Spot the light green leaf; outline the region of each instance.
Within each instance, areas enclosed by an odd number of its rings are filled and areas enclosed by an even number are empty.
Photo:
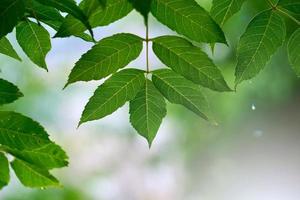
[[[153,39],[153,48],[154,52],[162,62],[172,69],[186,78],[196,83],[217,91],[231,91],[224,79],[223,75],[222,75],[220,70],[216,67],[212,61],[200,48],[196,47],[191,43],[185,39],[175,36],[164,36]]]
[[[143,87],[132,101],[130,101],[130,122],[140,135],[146,138],[151,147],[152,142],[156,135],[161,123],[162,123],[162,119],[166,116],[167,111],[166,110],[166,104],[164,98],[160,93],[154,86],[150,80],[146,79],[145,83]]]
[[[208,114],[209,112],[209,107],[208,103],[199,86],[196,85],[190,81],[172,71],[168,69],[160,69],[162,70],[157,70],[153,72],[152,80],[156,88],[162,93],[164,97],[168,99],[171,103],[183,105],[185,107],[198,115],[204,119],[209,120]]]
[[[0,153],[0,189],[1,189],[6,186],[9,182],[10,178],[9,173],[9,163],[5,155],[1,152]]]
[[[128,101],[132,100],[143,86],[145,81],[144,72],[140,70],[134,69],[125,69],[119,72],[118,72],[111,77],[95,91],[94,95],[91,98],[85,108],[80,121],[79,125],[85,122],[100,119],[112,113],[122,106]]]
[[[218,22],[221,27],[223,26],[228,19],[240,10],[245,0],[213,0],[212,5],[211,12],[210,12],[212,17]]]
[[[289,61],[293,68],[296,73],[297,76],[300,77],[300,28],[298,28],[292,35],[289,40],[288,43],[288,47],[287,45],[288,51],[288,55]]]
[[[142,49],[143,45],[142,39],[137,36],[130,34],[124,33],[120,33],[107,38],[103,39],[90,50],[80,58],[80,60],[76,63],[74,68],[69,76],[68,82],[66,86],[70,84],[78,81],[82,81],[99,80],[106,77],[129,64],[130,62],[138,57]]]
[[[47,70],[47,66],[45,60],[46,55],[50,51],[51,47],[50,36],[46,29],[30,21],[24,21],[19,24],[16,29],[16,35],[18,43],[19,43],[23,50],[32,61],[40,67],[41,67]]]
[[[122,18],[132,11],[132,5],[126,0],[107,0],[105,7],[101,6],[97,0],[84,0],[80,3],[80,7],[88,17],[90,23],[93,28],[100,26],[105,26]],[[69,15],[68,15],[55,36],[56,37],[66,37],[84,32],[86,29],[80,21]]]
[[[5,80],[1,79],[0,80],[0,105],[11,103],[18,99],[19,98],[23,96],[23,95],[16,86],[9,82]]]
[[[25,8],[22,0],[1,0],[0,3],[0,39],[7,34],[10,33],[17,24],[19,20],[23,17],[25,12]]]
[[[60,186],[58,180],[50,174],[47,170],[39,168],[24,161],[17,159],[15,159],[11,164],[12,167],[15,172],[16,175],[23,185],[29,187],[37,188],[53,186]]]
[[[271,57],[282,44],[285,38],[285,24],[282,18],[276,12],[272,10],[268,10],[261,13],[254,17],[248,26],[244,34],[242,35],[238,45],[237,56],[238,61],[235,74],[236,78],[235,84],[237,85],[243,81],[250,79],[257,75],[265,66]]]
[[[13,48],[11,44],[7,38],[6,37],[2,37],[4,38],[0,39],[0,53],[11,57],[16,59],[20,61],[21,61],[21,59]]]
[[[199,42],[215,43],[219,42],[222,43],[226,43],[226,40],[224,34],[218,24],[212,19],[208,13],[193,0],[153,0],[151,6],[151,11],[154,16],[161,22],[166,25],[173,30],[187,37],[192,40]]]

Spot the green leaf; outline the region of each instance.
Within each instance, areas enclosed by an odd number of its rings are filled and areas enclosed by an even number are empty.
[[[130,101],[130,122],[140,135],[146,138],[151,147],[152,142],[156,135],[161,123],[163,118],[165,117],[167,112],[166,108],[166,104],[164,98],[160,93],[154,86],[150,80],[146,79],[145,83],[143,87],[132,101]]]
[[[76,4],[75,1],[71,0],[35,0],[42,4],[53,7],[63,12],[65,12],[71,15],[75,18],[81,21],[84,25],[89,31],[92,37],[93,37],[92,27],[91,26],[88,20],[88,18],[83,12]]]
[[[24,186],[36,188],[54,186],[60,186],[58,180],[50,174],[47,170],[40,168],[39,168],[24,161],[17,159],[15,159],[11,164],[12,167],[16,174],[16,175],[21,182]]]
[[[212,5],[211,12],[210,10],[211,15],[216,21],[222,27],[228,19],[240,10],[245,0],[213,0]]]
[[[24,5],[22,0],[1,0],[0,3],[0,39],[7,34],[10,33],[17,24],[20,19],[24,16],[25,10]]]
[[[1,79],[0,80],[0,105],[11,103],[18,99],[19,98],[23,96],[23,95],[16,86],[9,82],[5,80]]]
[[[153,72],[152,80],[155,86],[171,103],[178,104],[182,105],[196,114],[201,117],[207,120],[209,119],[207,115],[209,112],[209,107],[208,103],[199,86],[196,85],[190,81],[172,71],[168,69],[162,69]]]
[[[7,185],[8,185],[10,179],[9,172],[9,164],[8,160],[5,155],[1,152],[0,153],[0,189],[1,189]]]
[[[261,13],[254,17],[248,26],[244,34],[242,35],[238,45],[237,56],[238,61],[235,74],[236,78],[236,86],[243,81],[250,79],[257,75],[265,66],[271,57],[282,44],[285,38],[285,24],[282,18],[275,11],[269,10]]]
[[[292,35],[289,40],[288,43],[288,47],[287,45],[288,51],[288,55],[289,61],[295,71],[297,76],[300,77],[300,28],[298,28]]]
[[[296,0],[279,0],[278,4],[276,4],[280,7],[283,7],[284,8],[290,12],[299,16],[300,14],[300,1]]]
[[[150,11],[151,5],[152,0],[129,0],[130,3],[132,3],[133,7],[138,11],[138,13],[139,11],[144,18],[147,25],[148,21],[147,23],[148,19],[148,16]]]
[[[222,43],[226,43],[226,40],[224,34],[218,24],[212,19],[208,13],[193,0],[153,0],[151,6],[151,11],[154,16],[161,22],[176,32],[185,36],[192,40],[199,42],[215,43],[218,42]]]
[[[32,61],[40,67],[41,67],[47,70],[47,66],[45,60],[46,55],[50,51],[51,47],[50,35],[49,35],[48,31],[41,26],[37,25],[37,24],[30,21],[24,21],[19,24],[16,29],[16,35],[18,43],[19,43],[23,50]]]
[[[196,47],[191,43],[185,39],[175,36],[164,36],[153,39],[153,50],[160,60],[169,67],[189,80],[193,81],[195,83],[200,84],[211,89],[218,91],[231,91],[224,79],[223,75],[222,75],[220,70],[216,67],[212,61],[200,48]]]
[[[143,86],[145,81],[144,72],[140,70],[134,69],[125,69],[113,75],[103,84],[96,90],[94,94],[89,101],[85,108],[80,121],[79,125],[85,122],[100,119],[106,116],[111,114],[119,108],[123,106],[126,102],[132,100]]]
[[[126,0],[107,0],[105,7],[101,6],[97,0],[84,0],[80,3],[80,7],[88,17],[90,23],[93,28],[100,26],[105,26],[110,24],[124,17],[133,10],[132,5]],[[84,32],[86,29],[80,21],[69,15],[68,15],[55,36],[56,37],[66,37]]]
[[[2,37],[4,38],[0,39],[0,53],[11,57],[16,59],[20,61],[21,61],[21,59],[13,48],[11,44],[7,38],[6,37]]]
[[[130,62],[138,57],[142,49],[143,45],[142,39],[137,36],[131,34],[125,33],[120,33],[107,38],[103,39],[90,50],[80,58],[80,59],[75,65],[69,77],[68,82],[66,86],[70,84],[78,81],[82,81],[99,80],[106,77],[129,64]]]

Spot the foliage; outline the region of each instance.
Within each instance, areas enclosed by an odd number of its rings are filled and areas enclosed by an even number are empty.
[[[206,120],[213,121],[210,115],[209,104],[201,87],[205,87],[218,92],[228,92],[233,91],[224,79],[221,71],[208,55],[199,47],[199,43],[206,43],[210,44],[221,43],[228,45],[222,28],[227,21],[241,9],[245,0],[213,0],[210,13],[197,4],[195,0],[82,0],[78,6],[74,0],[0,0],[0,53],[21,60],[6,37],[15,27],[17,41],[27,56],[38,66],[47,70],[45,59],[51,48],[51,42],[50,35],[44,25],[48,25],[56,31],[55,38],[73,36],[78,37],[88,42],[93,42],[94,46],[80,58],[74,67],[69,77],[66,87],[79,81],[86,81],[107,79],[95,92],[87,104],[80,119],[79,125],[89,121],[100,119],[109,115],[128,102],[130,103],[130,122],[140,135],[146,138],[150,146],[167,112],[165,99],[174,104],[180,104]],[[49,173],[50,169],[63,167],[67,165],[67,156],[61,148],[50,140],[45,130],[36,122],[29,118],[18,113],[7,111],[0,111],[0,189],[9,183],[9,162],[19,179],[25,186],[34,187],[59,186],[58,180]],[[300,76],[300,66],[299,61],[300,53],[300,4],[298,0],[280,0],[275,4],[270,0],[264,0],[268,5],[267,9],[257,14],[248,25],[238,44],[235,88],[241,83],[256,76],[266,65],[278,48],[287,42],[289,60],[297,75]],[[144,18],[146,30],[145,38],[127,33],[122,33],[111,36],[98,41],[94,39],[93,28],[104,26],[108,25],[124,17],[134,9],[138,11]],[[10,103],[23,96],[17,87],[5,80],[0,79],[0,105]],[[179,34],[175,36],[162,36],[155,38],[149,38],[148,17],[150,13],[161,23]],[[143,48],[145,42],[147,59],[145,70],[141,70],[132,68],[122,69],[139,56]],[[167,68],[152,71],[148,63],[149,42],[153,44],[153,51]],[[286,34],[285,20],[293,20],[296,30],[291,36]],[[5,155],[10,154],[14,158],[11,162]],[[64,18],[62,12],[67,14]]]

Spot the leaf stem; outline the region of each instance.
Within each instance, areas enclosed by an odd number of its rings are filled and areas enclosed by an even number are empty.
[[[267,2],[272,8],[276,8],[276,7],[271,0],[267,0]]]
[[[146,25],[146,69],[147,67],[146,72],[148,74],[150,73],[149,60],[149,27],[147,22]]]

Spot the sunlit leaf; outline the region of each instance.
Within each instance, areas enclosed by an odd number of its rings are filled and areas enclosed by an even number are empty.
[[[13,48],[11,44],[7,38],[6,37],[2,37],[4,38],[0,39],[0,53],[11,57],[16,59],[20,61],[21,61],[21,59]]]
[[[161,123],[162,123],[162,119],[166,116],[167,111],[166,110],[166,104],[164,98],[157,89],[156,89],[151,81],[147,79],[143,87],[132,101],[130,101],[130,121],[133,126],[139,134],[146,138],[151,147],[152,142],[156,135]]]
[[[140,90],[143,86],[145,81],[144,72],[140,70],[134,69],[125,69],[116,73],[97,89],[94,94],[89,101],[85,108],[80,121],[80,124],[89,121],[100,119],[112,113],[122,106],[128,101],[132,100]]]
[[[288,43],[288,55],[289,61],[295,71],[297,76],[300,77],[300,28],[298,28],[292,35],[289,40]]]
[[[175,36],[164,36],[153,39],[153,48],[154,52],[164,64],[171,68],[176,72],[195,83],[200,84],[211,89],[218,91],[229,91],[231,90],[226,83],[222,74],[220,70],[216,67],[212,61],[200,48],[196,47],[191,43],[185,39]]]
[[[282,44],[285,38],[285,25],[283,20],[281,16],[274,11],[269,10],[261,13],[254,17],[248,26],[244,34],[242,35],[238,45],[237,56],[238,61],[235,74],[236,76],[236,85],[240,83],[245,80],[251,79],[255,76],[264,68],[271,57]]]
[[[9,182],[10,178],[9,173],[9,164],[8,160],[5,155],[1,152],[0,153],[0,189],[1,189],[6,186]]]
[[[5,80],[1,79],[0,80],[0,105],[11,103],[18,99],[19,98],[23,96],[23,95],[16,86],[9,82]]]

